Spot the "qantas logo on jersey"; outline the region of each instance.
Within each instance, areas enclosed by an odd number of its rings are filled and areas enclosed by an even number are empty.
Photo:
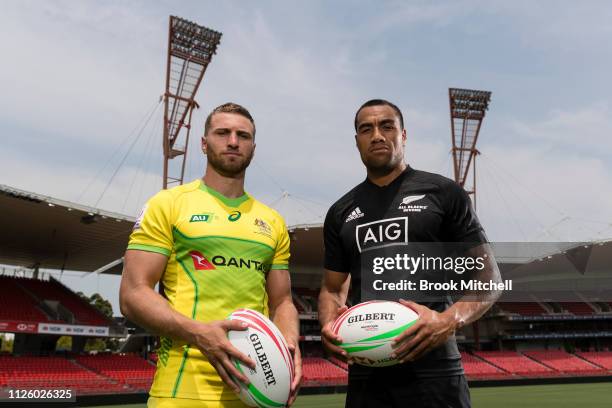
[[[192,251],[191,250],[190,255],[191,256],[193,261],[194,267],[197,270],[211,270],[216,269],[214,265],[210,263],[206,257],[201,253],[197,251]]]
[[[420,212],[423,210],[427,209],[428,205],[412,205],[413,202],[421,200],[425,197],[424,193],[423,195],[419,195],[409,196],[404,197],[401,203],[398,208],[404,212]]]
[[[211,257],[210,262],[200,251],[191,251],[189,255],[190,255],[193,261],[194,267],[197,270],[213,270],[221,266],[233,267],[251,269],[267,273],[270,269],[270,265],[257,260],[222,256],[223,255],[216,255]]]
[[[359,252],[372,249],[395,245],[403,245],[408,243],[408,217],[398,217],[396,218],[385,219],[359,225],[356,229],[356,241]]]
[[[361,211],[359,207],[356,207],[349,215],[344,222],[347,223],[353,220],[363,217],[365,214],[362,212]]]

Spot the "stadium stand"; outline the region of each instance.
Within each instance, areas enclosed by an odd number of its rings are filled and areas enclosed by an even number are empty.
[[[556,371],[537,362],[515,351],[478,351],[473,354],[496,367],[510,373],[522,376],[543,377],[553,376],[558,374]]]
[[[496,305],[501,309],[507,312],[514,313],[525,316],[538,315],[546,314],[548,313],[539,303],[533,302],[526,303],[506,302],[498,302]]]
[[[462,362],[466,376],[470,379],[494,379],[511,377],[511,374],[477,357],[462,351],[461,356]]]
[[[596,312],[594,309],[586,303],[572,302],[559,302],[559,304],[563,310],[578,316],[579,315],[590,315]]]
[[[318,290],[316,290],[305,288],[294,288],[292,291],[297,308],[298,306],[298,311],[309,312],[316,311],[317,307],[318,300]]]
[[[45,313],[39,309],[37,301],[25,291],[21,287],[18,283],[24,279],[9,278],[0,276],[0,320],[15,320],[37,322],[49,322],[51,321]]]
[[[334,364],[346,371],[348,371],[348,363],[345,362],[338,359],[334,357],[330,357],[329,360]]]
[[[319,385],[326,386],[347,384],[348,378],[348,372],[335,365],[326,359],[313,357],[308,357],[303,359],[303,386],[315,386]]]
[[[580,352],[576,353],[577,356],[586,360],[594,364],[603,368],[604,369],[612,371],[612,352],[608,351],[602,351],[598,352],[592,351],[587,352]]]
[[[532,350],[523,352],[526,356],[562,373],[586,375],[597,374],[603,374],[603,369],[580,358],[561,350]]]
[[[48,281],[33,279],[24,279],[18,279],[18,284],[40,301],[49,300],[57,301],[71,312],[74,316],[76,324],[107,326],[111,325],[112,322],[78,296],[63,285],[58,281],[52,278]]]
[[[155,370],[155,366],[143,358],[133,355],[124,355],[102,354],[101,355],[79,356],[75,359],[79,364],[89,369],[112,379],[116,381],[127,385],[134,389],[144,391],[149,391]]]
[[[129,388],[125,385],[111,380],[84,368],[66,358],[54,357],[22,357],[0,356],[0,388],[9,387],[15,389],[35,389],[39,388],[72,389],[78,394],[103,394],[121,392],[130,392]]]

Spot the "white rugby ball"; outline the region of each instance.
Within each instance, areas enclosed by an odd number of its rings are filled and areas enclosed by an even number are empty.
[[[256,364],[256,368],[253,370],[236,359],[232,358],[233,364],[249,379],[250,383],[246,385],[240,381],[235,380],[240,387],[239,397],[247,406],[276,408],[286,406],[290,393],[290,387],[294,377],[294,369],[293,360],[285,339],[273,322],[259,312],[249,309],[238,309],[230,315],[228,319],[246,322],[248,327],[245,331],[233,330],[228,331],[228,338],[232,345],[252,359]]]
[[[399,363],[399,361],[390,357],[393,350],[391,346],[392,342],[397,336],[410,327],[418,321],[418,314],[412,309],[397,302],[389,301],[379,301],[375,300],[358,304],[350,308],[337,318],[332,327],[333,332],[342,338],[343,343],[339,344],[356,363],[367,366],[376,367],[391,366]]]

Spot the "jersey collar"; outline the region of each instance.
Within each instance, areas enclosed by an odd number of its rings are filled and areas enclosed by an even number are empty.
[[[219,192],[206,185],[201,179],[200,182],[200,188],[201,190],[210,194],[222,202],[229,207],[237,207],[249,199],[251,197],[245,192],[242,196],[235,198],[229,198],[225,196]]]
[[[414,172],[414,169],[412,168],[408,165],[407,164],[405,170],[389,183],[388,184],[383,186],[379,186],[373,183],[370,179],[366,177],[365,183],[370,186],[380,190],[386,189],[390,187],[400,183],[407,177]]]

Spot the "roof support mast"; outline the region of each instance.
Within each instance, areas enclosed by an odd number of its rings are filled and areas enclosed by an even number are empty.
[[[170,16],[166,74],[166,84],[164,96],[164,114],[163,147],[164,160],[163,171],[163,189],[170,186],[183,184],[185,172],[185,163],[191,127],[192,111],[199,106],[194,99],[197,91],[202,81],[207,67],[216,51],[222,34],[179,17]],[[179,158],[180,163],[171,166],[170,160]]]
[[[491,92],[487,91],[449,88],[449,99],[451,122],[451,133],[454,177],[455,181],[463,187],[471,197],[476,210],[476,157],[481,153],[475,148],[485,114],[489,107]],[[480,349],[480,334],[478,320],[472,326],[476,351]],[[466,185],[470,169],[472,170],[472,184],[471,189]]]
[[[468,193],[472,198],[475,209],[476,207],[476,157],[481,153],[475,148],[485,114],[489,107],[491,92],[485,91],[463,89],[449,88],[449,98],[451,122],[451,132],[454,178]],[[472,183],[471,188],[466,185],[470,170],[472,170]],[[474,166],[470,167],[473,162]]]

